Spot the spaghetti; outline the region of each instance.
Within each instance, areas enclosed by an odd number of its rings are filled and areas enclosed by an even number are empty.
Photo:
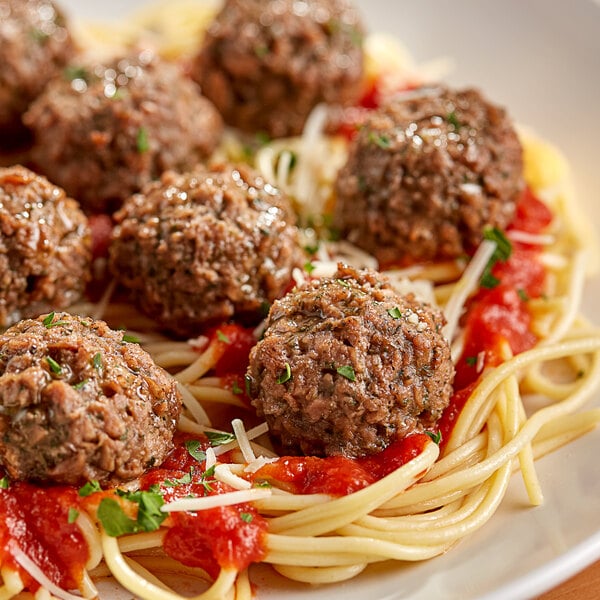
[[[159,364],[170,371],[179,384],[185,406],[174,451],[164,464],[151,470],[129,490],[65,490],[58,525],[43,527],[36,515],[44,514],[44,491],[32,495],[32,514],[21,511],[13,499],[30,492],[33,486],[4,481],[0,505],[6,523],[0,530],[0,598],[11,598],[28,589],[39,599],[53,597],[72,600],[74,588],[86,599],[97,596],[94,580],[110,575],[139,598],[172,600],[183,597],[159,577],[176,571],[192,585],[195,599],[252,599],[251,564],[265,562],[286,578],[315,585],[351,579],[371,564],[386,561],[422,561],[443,553],[484,525],[500,506],[513,471],[520,471],[532,505],[544,500],[533,461],[593,429],[600,421],[600,408],[583,408],[600,383],[600,333],[578,313],[585,276],[599,267],[597,249],[591,231],[585,226],[573,198],[567,164],[554,148],[524,130],[520,133],[525,152],[525,177],[530,190],[524,214],[550,214],[532,227],[525,216],[506,233],[520,253],[497,274],[506,282],[533,259],[531,285],[515,300],[500,299],[479,289],[479,279],[496,245],[484,242],[475,258],[392,270],[388,274],[401,290],[409,289],[444,308],[449,320],[444,333],[451,342],[458,373],[454,398],[440,425],[441,438],[418,433],[366,461],[279,458],[268,443],[266,424],[256,422],[244,391],[244,360],[259,334],[229,323],[199,339],[179,342],[165,338],[130,306],[112,300],[112,287],[98,304],[74,307],[121,327],[124,322]],[[265,177],[291,195],[302,218],[318,225],[305,231],[307,242],[319,242],[311,277],[331,275],[339,258],[359,266],[374,266],[374,259],[355,247],[319,240],[319,228],[332,201],[332,184],[348,150],[345,138],[323,135],[324,108],[312,114],[303,136],[266,143],[253,158]],[[168,57],[186,55],[191,40],[205,26],[212,11],[187,2],[167,9],[153,9],[122,24],[119,38],[125,46],[146,38],[152,29],[152,40]],[[371,35],[366,41],[368,77],[381,79],[392,89],[423,81],[422,71],[389,39]],[[533,341],[524,344],[519,323],[481,345],[481,330],[496,328],[484,306],[503,307],[512,319],[524,318]],[[84,560],[72,561],[66,572],[55,544],[72,544],[74,537],[87,548]],[[242,141],[230,135],[216,154],[236,159],[243,155]],[[99,42],[108,40],[105,27],[88,28]],[[543,268],[543,285],[536,288],[534,273]],[[144,526],[143,515],[154,517],[156,526]],[[34,536],[49,542],[39,550]],[[295,273],[298,284],[308,277],[307,273]],[[163,19],[165,14],[178,16],[176,23]],[[179,23],[186,23],[187,35],[180,35]],[[10,526],[22,522],[24,534]],[[223,423],[233,417],[231,432]]]

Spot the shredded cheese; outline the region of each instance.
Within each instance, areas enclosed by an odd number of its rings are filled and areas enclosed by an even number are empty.
[[[184,498],[173,501],[162,506],[160,510],[164,512],[198,511],[223,506],[229,506],[237,504],[251,502],[264,499],[271,496],[271,490],[267,488],[254,488],[245,490],[238,490],[231,492],[195,498]]]

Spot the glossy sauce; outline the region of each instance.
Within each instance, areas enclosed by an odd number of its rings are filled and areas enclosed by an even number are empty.
[[[187,566],[204,568],[213,578],[217,576],[220,568],[234,568],[242,570],[264,558],[266,552],[265,535],[267,531],[267,522],[250,503],[244,503],[193,512],[173,512],[163,524],[168,529],[162,546],[167,554]],[[166,503],[190,495],[202,497],[233,491],[231,487],[215,480],[213,476],[205,473],[205,465],[196,460],[185,448],[185,440],[197,440],[200,444],[198,450],[205,450],[208,446],[208,440],[202,436],[177,434],[176,447],[159,468],[152,469],[142,478],[141,489],[148,489],[153,485],[158,485]],[[188,479],[190,483],[169,483]]]
[[[429,438],[426,434],[414,434],[389,445],[380,453],[360,459],[351,459],[340,456],[323,458],[313,457],[283,457],[276,462],[265,465],[255,473],[253,480],[273,481],[295,494],[312,494],[321,493],[336,496],[342,496],[358,491],[380,479],[411,460],[421,453]]]
[[[81,503],[76,489],[62,486],[43,488],[21,482],[12,482],[8,488],[0,490],[0,564],[9,566],[19,572],[22,580],[28,589],[34,591],[40,587],[16,562],[10,552],[9,544],[11,540],[34,562],[53,583],[66,590],[78,589],[81,582],[85,565],[89,557],[88,546],[77,525],[69,522],[69,509],[81,510]]]
[[[442,433],[442,441],[448,439],[452,426],[485,368],[499,365],[503,360],[503,347],[507,342],[513,354],[518,354],[534,347],[539,340],[531,330],[532,317],[527,304],[531,298],[538,298],[544,293],[545,269],[539,259],[540,247],[512,242],[512,255],[504,262],[497,262],[491,272],[499,281],[498,285],[490,289],[481,288],[468,304],[463,323],[465,330],[465,342],[463,352],[457,363],[454,385],[455,393],[439,424],[439,428]],[[508,230],[514,229],[534,234],[541,234],[552,221],[552,212],[527,188],[517,204],[516,215]]]

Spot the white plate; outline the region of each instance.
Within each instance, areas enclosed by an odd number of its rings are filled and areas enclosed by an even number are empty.
[[[358,0],[370,29],[397,34],[420,63],[443,55],[452,58],[455,67],[447,80],[453,84],[479,86],[489,98],[507,107],[512,116],[561,148],[572,164],[577,192],[596,226],[600,223],[600,165],[598,154],[600,131],[600,0],[455,0],[449,3],[438,0]],[[519,476],[515,476],[500,510],[486,526],[445,555],[418,565],[375,567],[352,581],[330,587],[312,588],[273,578],[271,571],[259,569],[256,579],[270,582],[259,594],[260,599],[363,600],[420,599],[467,600],[516,600],[536,597],[600,557],[600,459],[600,430],[536,463],[546,499],[542,507],[530,508]],[[71,14],[87,17],[114,17],[144,2],[140,0],[105,0],[101,2],[61,1]],[[584,308],[593,319],[600,292],[600,282],[597,277],[586,289]]]

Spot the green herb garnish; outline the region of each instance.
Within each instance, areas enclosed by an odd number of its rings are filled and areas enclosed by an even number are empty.
[[[216,333],[218,340],[227,344],[231,344],[231,340],[230,339],[227,335],[220,330],[217,330]]]
[[[402,314],[399,308],[395,307],[390,309],[387,312],[392,318],[397,319],[401,318]]]
[[[284,370],[279,376],[276,381],[279,385],[285,383],[291,379],[292,375],[290,364],[286,362],[284,366]]]
[[[435,432],[429,431],[425,431],[426,435],[428,435],[438,446],[440,443],[442,438],[441,433],[440,431]]]
[[[67,324],[67,321],[61,320],[54,321],[55,316],[55,312],[54,311],[50,313],[43,319],[42,324],[48,329],[58,326]]]
[[[451,112],[447,114],[446,119],[447,122],[453,126],[455,130],[459,130],[460,129],[462,125],[458,119],[456,114],[453,110]]]
[[[75,523],[79,515],[79,511],[77,509],[70,507],[68,513],[68,523],[71,524]]]
[[[199,462],[203,462],[206,460],[206,456],[205,452],[201,448],[201,442],[198,440],[186,440],[185,447],[188,452],[193,458]]]
[[[149,143],[148,133],[145,127],[140,127],[137,133],[136,144],[138,153],[142,154],[147,152],[150,148]]]
[[[91,480],[79,489],[78,494],[82,497],[86,497],[96,492],[102,491],[99,482],[96,480]]]
[[[123,334],[122,341],[125,342],[139,344],[140,340],[137,336],[129,334]]]
[[[245,512],[241,512],[240,514],[240,518],[246,523],[251,523],[253,519],[253,515],[251,513]]]
[[[94,368],[99,371],[102,370],[103,366],[103,362],[101,352],[100,354],[99,352],[94,355],[92,359],[92,363]]]
[[[46,359],[52,373],[59,375],[62,374],[62,368],[60,364],[55,360],[51,357],[47,356]]]
[[[225,432],[221,432],[205,431],[205,434],[208,438],[210,442],[213,447],[230,443],[236,439],[234,434]]]
[[[371,131],[368,135],[368,141],[374,144],[383,149],[388,149],[391,145],[391,140],[388,135]]]
[[[97,513],[98,518],[107,534],[112,537],[117,537],[124,534],[133,533],[155,531],[168,516],[159,509],[164,505],[164,499],[159,493],[148,491],[124,492],[117,490],[118,495],[130,501],[138,504],[138,513],[136,521],[126,515],[121,506],[115,499],[105,498],[100,502]]]
[[[337,373],[351,381],[356,381],[356,377],[354,369],[351,365],[343,365],[336,368]]]
[[[0,489],[4,489],[4,490],[8,489],[10,485],[10,481],[8,477],[7,476],[3,476],[0,480]]]
[[[512,252],[512,245],[504,233],[496,227],[486,227],[483,232],[484,239],[492,241],[497,245],[483,272],[480,283],[481,287],[491,289],[497,286],[501,281],[491,273],[495,264],[499,261],[506,261],[510,256]]]

